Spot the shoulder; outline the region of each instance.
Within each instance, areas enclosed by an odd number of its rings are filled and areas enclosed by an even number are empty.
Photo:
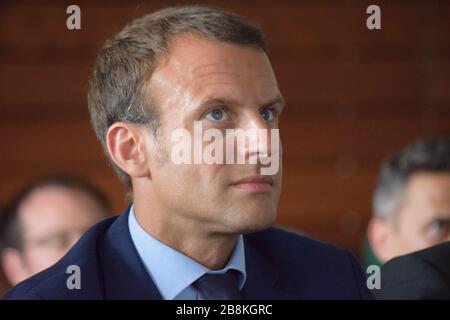
[[[450,299],[450,241],[430,248],[394,258],[384,264],[381,270],[381,289],[376,292],[377,298],[382,299]]]
[[[410,255],[416,259],[414,260],[421,260],[422,262],[434,267],[437,271],[441,273],[450,281],[450,241],[448,241],[434,246],[414,253]]]
[[[47,269],[23,281],[7,292],[3,299],[21,300],[62,299],[77,299],[90,298],[83,295],[88,292],[91,294],[100,293],[97,265],[97,245],[100,238],[117,217],[113,217],[104,220],[91,227],[80,239],[65,256],[54,265]],[[73,268],[68,268],[75,265],[82,275],[83,279],[82,285],[90,286],[89,290],[70,290],[67,284],[71,275],[73,274]]]
[[[325,267],[324,263],[328,262],[348,264],[351,254],[346,250],[335,245],[316,240],[297,232],[277,227],[275,227],[263,231],[247,235],[248,240],[258,249],[274,261],[279,261],[283,262],[287,260],[291,262],[296,262],[304,266],[319,263]]]
[[[299,233],[279,228],[271,228],[263,231],[247,235],[249,242],[271,262],[285,281],[293,285],[304,288],[310,293],[312,298],[316,296],[335,298],[372,298],[366,286],[365,276],[358,261],[350,252],[335,245],[316,240]]]
[[[449,281],[450,279],[450,242],[446,242],[441,244],[405,255],[394,258],[384,264],[382,270],[384,274],[397,278],[399,277],[406,278],[422,278],[425,273],[431,276],[433,275],[442,277]]]

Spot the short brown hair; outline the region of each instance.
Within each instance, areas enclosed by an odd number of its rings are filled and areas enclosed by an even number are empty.
[[[179,6],[164,9],[148,15],[133,21],[115,36],[107,41],[99,51],[97,57],[89,83],[88,96],[88,103],[92,125],[98,138],[102,143],[105,153],[109,157],[106,144],[106,134],[109,127],[114,123],[120,121],[147,126],[155,132],[158,126],[158,115],[154,106],[146,99],[149,95],[142,90],[146,81],[150,78],[152,70],[152,63],[156,56],[167,52],[169,38],[179,32],[193,32],[217,41],[235,44],[252,46],[267,52],[267,47],[260,28],[250,23],[241,17],[217,8],[202,6]],[[131,178],[110,160],[118,176],[126,185],[131,192]]]

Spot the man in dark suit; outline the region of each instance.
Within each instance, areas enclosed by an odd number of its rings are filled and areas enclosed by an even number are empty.
[[[281,149],[279,145],[278,122],[284,103],[267,55],[267,48],[260,30],[242,18],[221,10],[198,6],[167,8],[134,21],[106,43],[99,52],[90,83],[88,101],[93,126],[119,176],[126,183],[133,201],[132,206],[121,216],[104,221],[88,231],[66,256],[53,267],[24,282],[7,294],[9,299],[194,299],[203,300],[226,299],[359,299],[370,298],[360,266],[347,251],[271,227],[275,221],[281,186]],[[257,135],[248,134],[241,145],[242,132],[256,130]]]
[[[395,258],[387,262],[381,269],[381,289],[373,291],[377,299],[411,299],[415,300],[424,299],[450,299],[450,241],[419,251]]]

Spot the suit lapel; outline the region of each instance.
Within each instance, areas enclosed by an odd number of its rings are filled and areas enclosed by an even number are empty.
[[[145,268],[136,250],[132,241],[128,226],[128,220],[129,208],[126,213],[122,214],[111,226],[107,232],[99,245],[99,249],[101,268],[103,272],[103,290],[105,299],[116,299],[161,300],[162,298],[154,283]]]
[[[281,300],[284,299],[298,299],[298,297],[282,290],[277,287],[279,275],[277,271],[274,267],[251,243],[246,236],[244,236],[246,267],[247,279],[242,291],[243,299]]]

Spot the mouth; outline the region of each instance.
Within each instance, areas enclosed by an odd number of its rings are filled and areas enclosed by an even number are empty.
[[[230,184],[233,187],[240,189],[244,191],[253,192],[264,192],[271,191],[273,187],[274,183],[273,179],[267,176],[252,176],[237,181]]]

